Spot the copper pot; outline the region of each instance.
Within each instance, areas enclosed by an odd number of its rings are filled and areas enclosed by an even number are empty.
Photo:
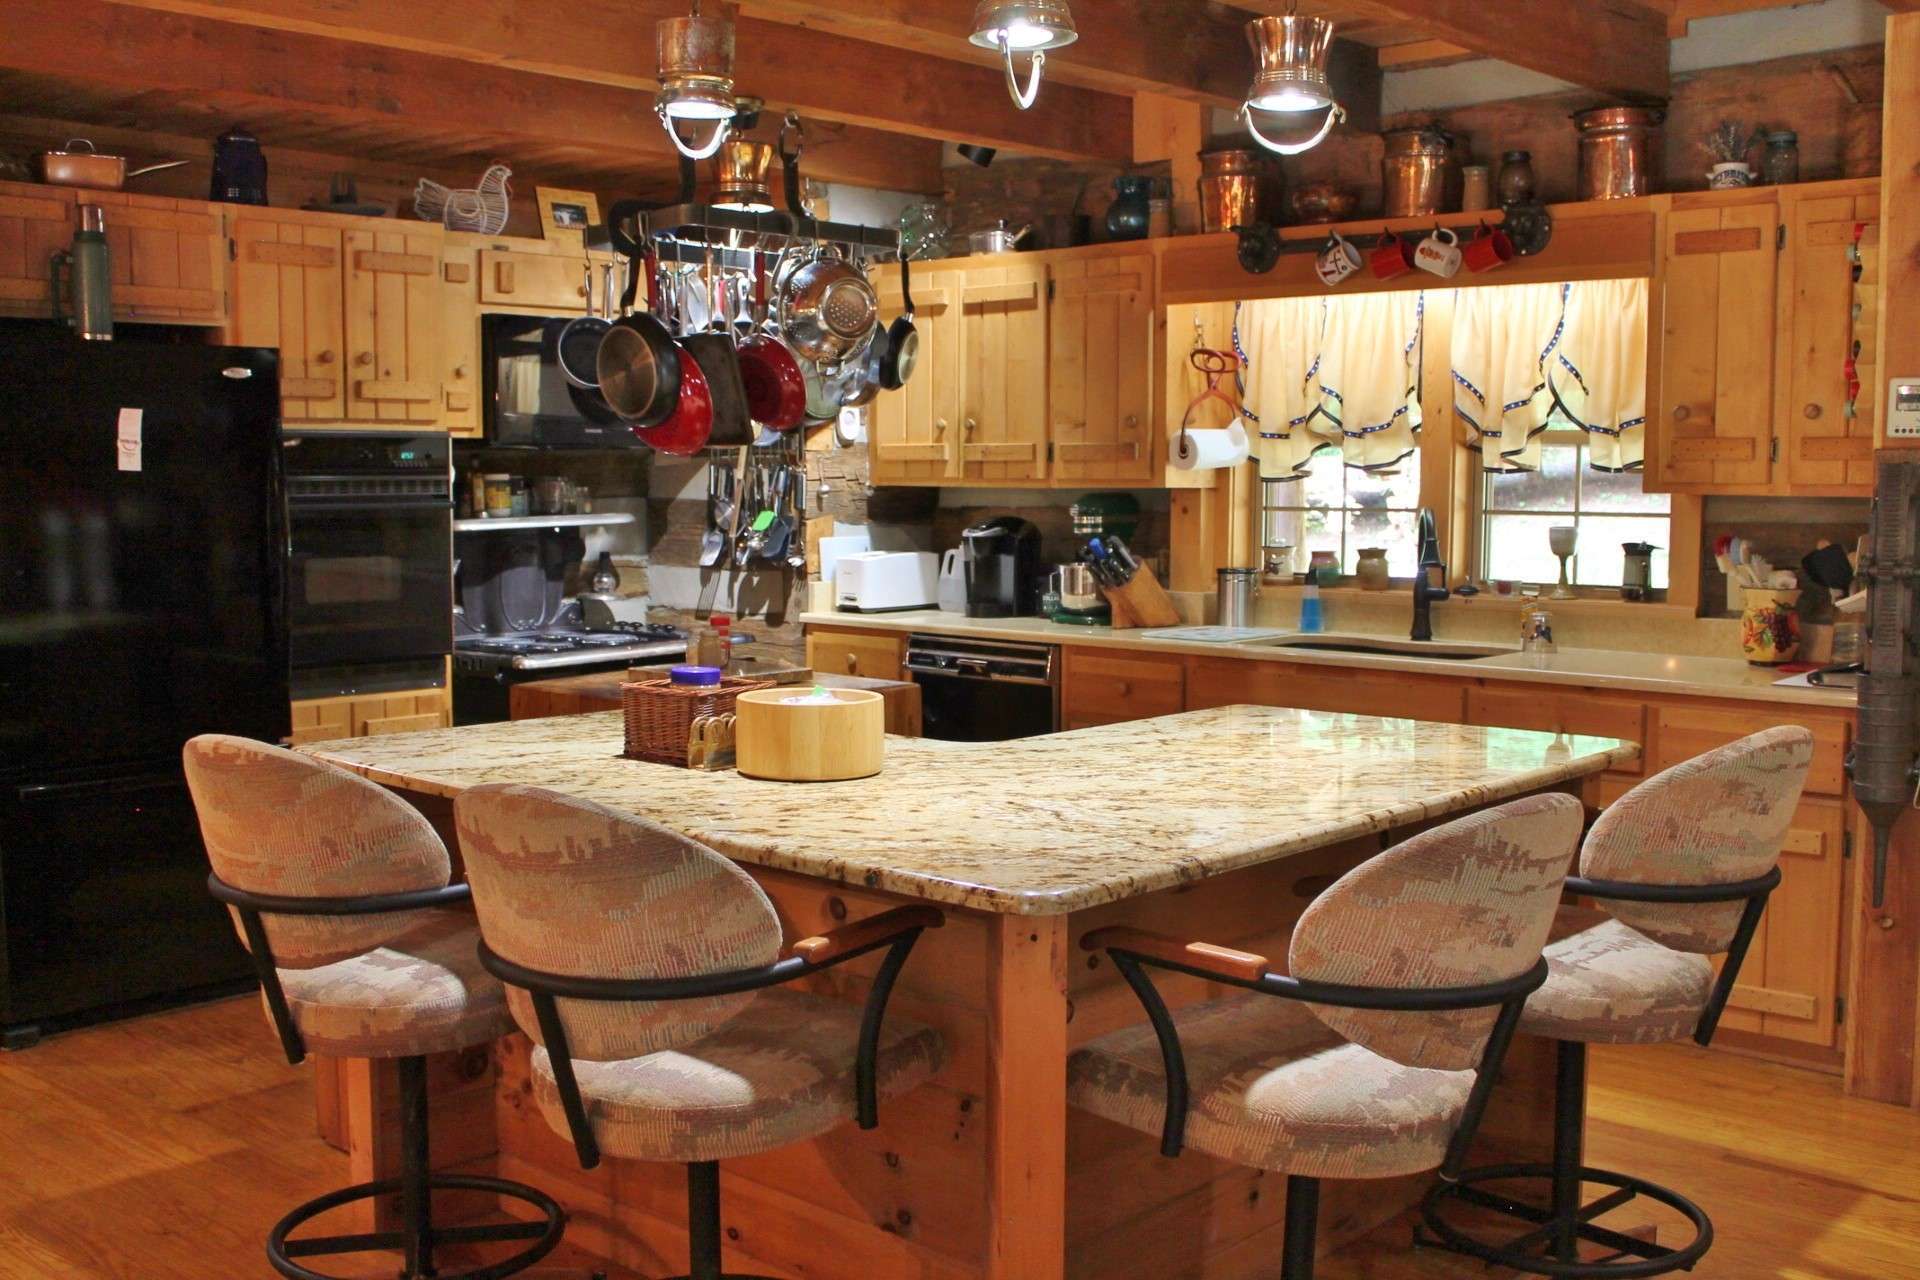
[[[1618,199],[1653,194],[1661,164],[1661,127],[1665,119],[1665,109],[1654,107],[1612,106],[1576,113],[1572,118],[1578,131],[1579,174],[1576,198],[1583,200]]]
[[[1221,232],[1240,226],[1273,221],[1278,201],[1280,179],[1274,167],[1258,152],[1247,148],[1203,152],[1200,156],[1202,174],[1198,182],[1202,230],[1207,233]]]
[[[1426,126],[1391,130],[1384,133],[1385,151],[1382,161],[1385,217],[1416,217],[1433,215],[1458,206],[1460,175],[1454,152],[1454,137],[1436,127]]]

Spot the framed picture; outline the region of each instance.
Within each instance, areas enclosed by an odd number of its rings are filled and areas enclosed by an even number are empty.
[[[584,247],[585,230],[599,221],[597,198],[593,193],[537,186],[536,191],[544,238],[573,247]]]

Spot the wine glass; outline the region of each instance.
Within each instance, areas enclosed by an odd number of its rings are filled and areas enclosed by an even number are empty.
[[[1558,557],[1560,566],[1559,582],[1551,595],[1551,599],[1562,600],[1575,599],[1575,593],[1569,579],[1568,562],[1576,551],[1578,531],[1576,526],[1556,526],[1549,529],[1549,543],[1551,551]]]

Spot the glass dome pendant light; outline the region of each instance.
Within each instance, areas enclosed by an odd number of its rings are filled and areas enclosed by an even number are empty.
[[[1265,148],[1282,155],[1298,155],[1317,147],[1337,124],[1348,118],[1344,108],[1335,100],[1326,68],[1334,29],[1330,21],[1319,16],[1299,17],[1290,3],[1288,15],[1254,18],[1245,30],[1260,67],[1240,112],[1253,139]],[[1279,142],[1262,133],[1254,116],[1255,111],[1296,115],[1321,109],[1328,113],[1316,134],[1302,142]]]
[[[700,0],[692,0],[690,16],[663,19],[657,24],[658,76],[660,86],[655,109],[676,150],[689,159],[704,160],[715,155],[728,137],[736,111],[734,86],[735,32],[728,17],[702,16]],[[680,134],[681,124],[710,125],[714,133],[704,145],[697,145]]]
[[[1067,0],[981,0],[975,12],[971,44],[1002,51],[1008,88],[1016,105],[1022,110],[1030,109],[1037,97],[1047,51],[1071,45],[1079,38]],[[1017,51],[1031,54],[1026,86],[1022,88],[1013,60]]]

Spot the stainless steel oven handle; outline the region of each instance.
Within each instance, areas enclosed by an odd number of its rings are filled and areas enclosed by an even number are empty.
[[[288,504],[289,512],[311,511],[320,512],[367,511],[417,511],[452,510],[455,505],[451,498],[396,498],[380,500],[345,499],[310,499],[289,495]]]

